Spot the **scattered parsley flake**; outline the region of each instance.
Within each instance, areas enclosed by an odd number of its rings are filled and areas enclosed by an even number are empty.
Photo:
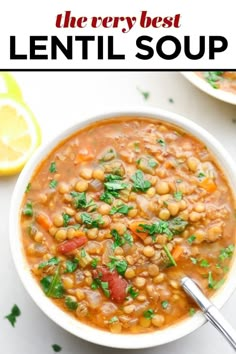
[[[180,191],[178,191],[173,194],[175,195],[173,195],[176,201],[181,201],[183,197],[183,193]]]
[[[57,187],[58,183],[58,181],[57,181],[53,179],[53,181],[52,179],[49,183],[49,188],[51,189],[55,189]]]
[[[196,236],[194,235],[192,235],[187,238],[188,243],[192,244],[196,239]]]
[[[143,96],[144,100],[148,100],[150,96],[150,92],[141,90],[138,86],[137,88],[138,92]]]
[[[18,306],[15,304],[12,308],[10,314],[4,317],[10,322],[13,327],[15,327],[16,320],[21,314],[21,312]]]
[[[25,190],[25,193],[29,193],[31,189],[31,183],[28,183]]]
[[[50,174],[51,173],[53,173],[57,172],[56,163],[57,162],[51,162],[49,169]]]
[[[57,344],[53,344],[52,347],[55,353],[56,352],[60,352],[62,350],[61,346],[60,346]]]
[[[149,309],[143,312],[143,316],[148,319],[152,319],[154,316],[154,310],[153,309]]]
[[[169,307],[169,303],[166,299],[165,301],[163,301],[162,300],[161,305],[163,309],[167,309],[168,305]]]
[[[194,308],[190,308],[189,311],[189,315],[192,316],[196,313],[196,310]]]
[[[28,201],[25,205],[22,212],[23,212],[23,215],[28,216],[33,216],[33,209],[32,202],[30,201]]]

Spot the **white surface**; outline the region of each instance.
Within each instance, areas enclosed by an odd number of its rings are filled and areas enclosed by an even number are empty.
[[[42,128],[45,142],[66,127],[84,118],[97,110],[107,109],[115,106],[126,107],[139,104],[152,105],[179,113],[197,122],[210,131],[215,137],[219,139],[235,159],[236,153],[235,137],[236,125],[233,121],[236,117],[236,107],[213,99],[191,85],[178,73],[18,73],[14,74],[21,85],[25,99],[33,110]],[[0,179],[0,234],[3,240],[0,249],[0,282],[1,286],[0,309],[0,338],[1,352],[9,354],[23,353],[30,354],[53,353],[51,345],[57,342],[62,348],[61,353],[71,354],[82,353],[90,354],[97,353],[119,353],[123,351],[92,345],[65,332],[48,319],[42,313],[32,301],[24,289],[15,271],[9,250],[7,221],[11,194],[17,177]],[[135,350],[135,353],[190,354],[223,353],[233,353],[232,349],[211,326],[207,324],[196,332],[180,340],[161,347],[144,350]],[[230,322],[236,329],[236,319],[235,314],[236,292],[224,307],[223,312]],[[11,307],[15,302],[20,308],[23,314],[18,319],[14,330],[3,317],[10,312]],[[137,90],[137,86],[141,89],[150,91],[150,99],[145,102]],[[169,98],[173,99],[175,103],[169,103]]]

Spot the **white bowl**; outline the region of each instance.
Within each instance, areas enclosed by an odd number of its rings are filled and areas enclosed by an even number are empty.
[[[196,124],[189,120],[181,116],[155,108],[136,108],[125,110],[119,109],[111,112],[99,114],[85,121],[65,130],[51,141],[39,149],[27,164],[20,176],[16,184],[12,199],[10,214],[10,239],[11,249],[16,268],[21,279],[27,291],[35,302],[47,316],[60,326],[69,332],[81,338],[94,343],[110,347],[121,348],[145,348],[159,345],[173,341],[186,335],[192,332],[204,324],[206,321],[202,314],[198,312],[192,317],[187,318],[165,329],[145,334],[127,334],[123,335],[110,333],[85,325],[63,311],[48,298],[44,294],[31,273],[24,254],[21,240],[19,220],[20,220],[20,207],[26,187],[35,169],[38,165],[49,153],[57,144],[77,130],[93,122],[106,119],[123,116],[150,117],[174,124],[184,129],[203,141],[217,158],[221,166],[225,172],[232,187],[236,190],[236,168],[232,159],[219,142],[206,131]],[[212,299],[215,304],[220,308],[229,298],[236,287],[235,277],[236,271],[236,262],[234,258],[227,280],[220,290],[216,293]]]
[[[236,105],[236,94],[219,89],[215,89],[206,81],[202,78],[198,76],[195,72],[182,72],[181,74],[189,81],[195,86],[206,93],[216,98],[225,102],[230,103]]]

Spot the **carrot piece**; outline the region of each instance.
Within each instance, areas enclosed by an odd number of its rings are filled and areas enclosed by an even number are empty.
[[[178,260],[183,253],[183,247],[179,246],[181,245],[176,245],[172,253],[173,258],[176,260]]]
[[[42,213],[38,213],[36,216],[36,220],[38,224],[44,228],[45,230],[49,230],[49,229],[52,225],[52,221],[50,219],[46,214]]]
[[[212,193],[216,190],[216,185],[213,179],[208,177],[205,178],[201,181],[199,182],[199,186],[206,190],[207,192]]]
[[[143,231],[142,227],[139,225],[143,223],[142,221],[135,221],[130,224],[129,224],[128,228],[137,236],[143,240],[148,236],[148,233],[144,232]]]

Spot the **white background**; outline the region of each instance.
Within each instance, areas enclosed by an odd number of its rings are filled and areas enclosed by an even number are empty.
[[[117,1],[105,0],[88,0],[84,1],[72,0],[63,1],[45,0],[38,1],[26,0],[9,0],[2,2],[0,10],[0,69],[25,68],[65,68],[69,69],[94,68],[112,68],[171,69],[185,69],[200,68],[205,69],[216,68],[220,69],[224,68],[231,69],[235,68],[236,56],[235,29],[235,0],[227,0],[223,2],[218,0],[197,1],[181,0],[134,0],[121,0]],[[81,60],[81,43],[74,42],[74,60],[68,60],[61,54],[57,60],[10,60],[9,37],[16,36],[17,54],[29,54],[29,35],[48,36],[56,35],[64,43],[68,35],[74,36],[79,35],[104,35],[104,42],[108,35],[114,35],[115,53],[126,54],[126,60],[97,60],[97,43],[89,43],[89,60]],[[86,16],[90,18],[94,16],[137,16],[137,22],[132,30],[128,33],[123,34],[120,28],[116,29],[92,28],[88,26],[83,29],[57,29],[55,25],[56,15],[70,9],[75,17]],[[152,47],[155,48],[157,40],[166,35],[176,36],[182,44],[181,54],[175,60],[163,60],[156,54],[151,60],[141,60],[135,57],[137,52],[136,39],[143,34],[153,37]],[[141,29],[138,22],[142,10],[146,10],[151,17],[158,17],[172,16],[181,13],[181,28],[151,28]],[[198,60],[191,60],[186,57],[183,50],[183,36],[191,36],[191,53],[198,53],[200,35],[206,36],[206,52],[203,58]],[[229,44],[226,51],[216,54],[216,60],[209,60],[209,51],[208,38],[211,34],[223,36],[227,39]],[[42,53],[50,55],[50,41],[42,43],[47,45],[46,51]],[[107,46],[105,41],[104,49],[107,53]],[[172,44],[168,50],[173,50]]]
[[[180,73],[14,73],[21,86],[25,99],[35,114],[42,128],[43,136],[45,142],[56,134],[75,122],[82,120],[91,113],[118,106],[123,108],[133,105],[155,106],[179,113],[198,123],[219,139],[236,160],[236,146],[235,142],[236,130],[236,107],[219,101],[206,95],[193,86],[182,77]],[[67,333],[56,325],[41,312],[24,289],[18,277],[11,258],[8,239],[8,216],[11,196],[17,177],[6,178],[0,177],[0,235],[1,239],[0,254],[0,353],[5,354],[48,354],[53,353],[51,345],[57,342],[62,348],[61,354],[105,354],[109,353],[116,354],[128,353],[124,351],[100,347],[81,340]],[[232,349],[216,331],[213,327],[207,324],[196,332],[177,341],[158,348],[130,351],[131,354],[152,354],[156,353],[167,354],[212,354],[233,353]],[[236,305],[236,292],[223,309],[223,313],[236,329],[236,323],[235,309]],[[17,321],[16,327],[12,328],[8,321],[4,317],[15,303],[20,307],[22,314]],[[145,102],[136,87],[150,92],[150,99]],[[175,101],[173,103],[169,102],[170,97]]]

